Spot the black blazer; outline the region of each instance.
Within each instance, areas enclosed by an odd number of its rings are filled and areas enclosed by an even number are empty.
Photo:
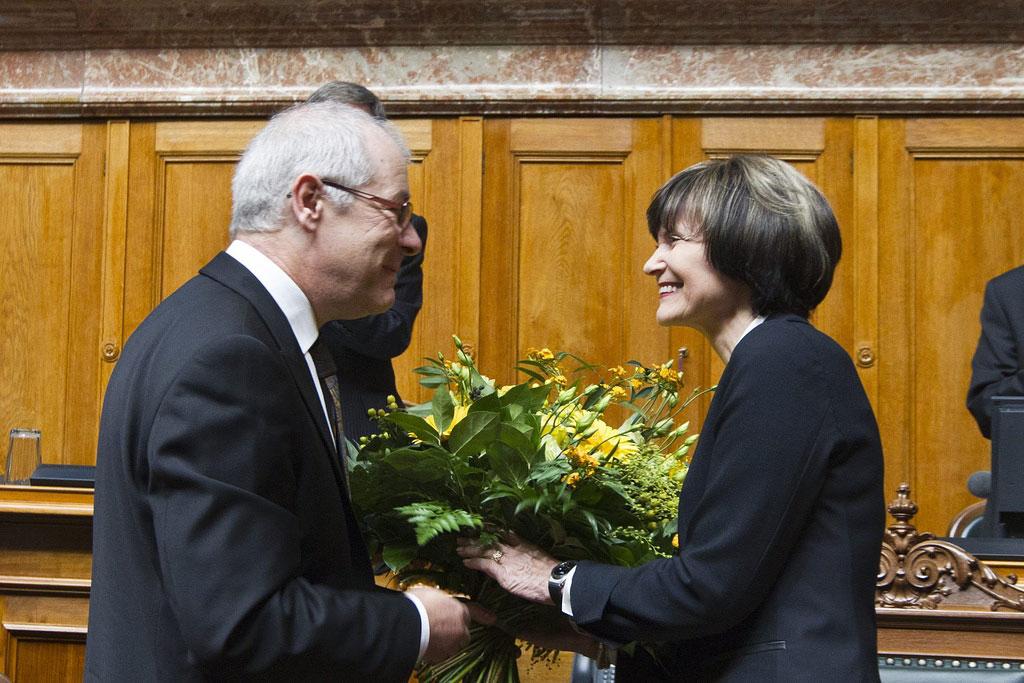
[[[92,583],[85,679],[91,681],[309,680],[406,680],[419,650],[420,622],[416,608],[405,596],[375,587],[366,550],[357,528],[324,415],[305,361],[285,316],[257,279],[232,257],[222,253],[152,312],[128,341],[108,385],[101,421],[96,481]]]
[[[1024,265],[993,278],[986,286],[981,316],[981,334],[972,362],[972,375],[967,398],[967,406],[977,422],[982,433],[987,438],[991,438],[991,397],[999,395],[1024,396]]]
[[[420,215],[413,215],[412,224],[423,244],[423,248],[418,254],[404,258],[396,279],[394,304],[387,312],[354,320],[329,322],[322,327],[321,333],[333,355],[337,364],[343,423],[346,438],[357,441],[359,437],[377,433],[379,429],[378,423],[368,417],[367,410],[385,408],[388,394],[397,397],[400,407],[402,403],[397,390],[391,359],[402,354],[410,344],[414,322],[422,305],[422,266],[427,238],[427,223]]]
[[[787,681],[877,681],[874,591],[885,519],[882,452],[875,418],[850,358],[840,346],[798,316],[772,316],[741,339],[722,375],[681,492],[678,519],[680,550],[676,556],[631,569],[580,562],[569,593],[575,622],[598,636],[619,643],[637,640],[657,643],[660,664],[650,661],[639,647],[635,658],[621,657],[618,680]]]

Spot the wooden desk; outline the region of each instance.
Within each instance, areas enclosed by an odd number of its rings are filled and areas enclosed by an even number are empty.
[[[0,486],[0,670],[13,681],[80,681],[83,675],[91,565],[92,493],[74,489]]]
[[[81,681],[83,671],[91,564],[92,493],[74,489],[0,486],[0,671],[14,681]],[[885,654],[912,654],[949,657],[985,657],[1024,660],[1024,605],[993,611],[992,597],[969,582],[957,585],[965,577],[963,566],[974,579],[984,579],[986,566],[1004,577],[1020,568],[1012,563],[978,563],[972,567],[970,555],[959,569],[940,555],[932,567],[945,577],[938,590],[949,594],[936,595],[937,583],[919,576],[901,594],[909,603],[902,607],[878,606],[879,652]],[[521,666],[523,683],[568,681],[571,657],[564,656],[555,668]],[[912,513],[895,506],[898,522],[889,529],[901,531],[911,541],[904,550],[918,548],[921,538],[909,523]],[[931,572],[929,567],[914,562],[901,564],[907,576]],[[894,594],[892,581],[878,595]],[[1016,597],[1017,589],[1007,590],[1003,585],[1002,594]]]

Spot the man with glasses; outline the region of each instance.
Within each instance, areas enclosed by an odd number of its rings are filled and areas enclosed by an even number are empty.
[[[340,411],[346,438],[358,442],[358,438],[379,432],[378,424],[368,416],[369,409],[384,409],[387,405],[389,396],[394,396],[399,407],[403,405],[397,389],[392,359],[405,352],[411,341],[413,325],[422,305],[422,265],[425,252],[422,248],[419,253],[404,258],[395,283],[395,304],[385,313],[355,320],[329,321],[320,331],[333,356],[338,370]],[[318,88],[306,102],[334,102],[363,110],[378,120],[387,120],[383,106],[373,92],[358,84],[334,80]],[[406,204],[406,212],[411,215],[412,225],[425,248],[427,237],[427,223],[421,216],[411,213],[411,207]]]
[[[86,681],[315,680],[407,680],[416,661],[439,662],[468,642],[468,606],[433,588],[417,587],[404,594],[375,587],[367,551],[351,508],[346,476],[338,456],[340,431],[332,409],[331,370],[325,370],[317,333],[324,321],[354,319],[386,311],[394,302],[395,279],[404,257],[420,251],[420,240],[411,227],[407,172],[408,152],[394,127],[347,106],[324,103],[301,105],[279,114],[254,138],[238,164],[233,181],[232,244],[151,313],[128,340],[109,383],[101,420],[96,482],[91,599],[85,675]]]

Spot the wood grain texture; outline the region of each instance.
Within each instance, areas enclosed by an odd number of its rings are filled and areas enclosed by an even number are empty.
[[[979,317],[984,286],[990,278],[1024,261],[1024,248],[1019,221],[1024,204],[1018,188],[1024,179],[1024,150],[1019,145],[1024,131],[1019,120],[962,119],[955,121],[892,121],[880,126],[879,202],[880,281],[887,283],[880,326],[885,351],[880,368],[880,409],[890,474],[908,477],[919,496],[922,528],[944,529],[956,512],[975,500],[966,490],[965,481],[972,471],[989,468],[989,442],[983,439],[964,405],[970,374],[970,363],[979,335]]]
[[[93,191],[93,183],[103,175],[105,125],[74,123],[42,125],[6,124],[0,132],[0,245],[0,270],[5,274],[0,286],[3,340],[0,344],[0,356],[8,360],[0,370],[0,429],[5,436],[12,427],[40,428],[44,463],[84,463],[93,459],[95,413],[97,409],[99,373],[98,349],[100,282],[103,195]]]
[[[481,296],[484,368],[504,382],[516,380],[510,368],[533,346],[573,352],[596,364],[616,365],[634,357],[647,363],[671,359],[667,332],[658,329],[654,320],[656,290],[641,268],[650,251],[643,215],[650,197],[663,178],[660,121],[600,120],[526,120],[485,122],[485,160],[483,262],[482,280],[488,283]]]

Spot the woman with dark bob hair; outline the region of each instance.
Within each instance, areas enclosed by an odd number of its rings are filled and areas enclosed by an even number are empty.
[[[539,603],[558,605],[575,627],[547,634],[545,643],[602,658],[606,649],[639,640],[646,646],[616,653],[618,680],[775,681],[878,681],[874,592],[884,520],[883,461],[876,421],[849,355],[806,319],[828,292],[841,251],[840,233],[833,213],[822,194],[790,165],[769,157],[737,156],[698,164],[678,173],[657,192],[646,215],[657,246],[643,270],[658,281],[658,323],[698,329],[726,364],[681,491],[678,517],[679,551],[675,556],[630,569],[584,561],[562,563],[513,537],[488,548],[467,540],[459,547],[466,565],[491,575],[510,592]]]

